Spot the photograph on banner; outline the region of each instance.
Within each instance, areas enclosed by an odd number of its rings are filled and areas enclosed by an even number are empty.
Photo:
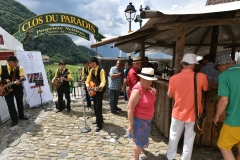
[[[32,83],[35,84],[35,80],[38,79],[43,79],[42,72],[39,72],[35,73],[29,73],[25,75],[27,75],[27,79],[28,83]]]

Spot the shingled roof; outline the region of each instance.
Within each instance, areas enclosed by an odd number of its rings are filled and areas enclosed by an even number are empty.
[[[214,5],[223,3],[227,3],[236,1],[240,1],[238,0],[207,0],[206,5],[206,6],[209,5]]]

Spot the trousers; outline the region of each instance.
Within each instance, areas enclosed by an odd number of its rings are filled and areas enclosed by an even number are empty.
[[[185,128],[184,137],[184,141],[182,154],[180,160],[191,160],[193,145],[196,133],[194,131],[194,126],[195,122],[184,122],[176,119],[172,117],[170,129],[170,135],[167,152],[167,156],[168,160],[173,160],[176,154],[178,146],[179,140],[181,137],[183,131]]]
[[[63,110],[63,103],[62,105],[63,98],[63,94],[64,94],[67,101],[67,109],[71,109],[70,102],[71,101],[70,98],[70,87],[68,86],[61,85],[57,90],[58,96],[58,100],[59,110]]]
[[[109,97],[110,107],[111,111],[116,111],[118,102],[118,99],[120,94],[120,90],[115,90],[109,89]]]
[[[102,128],[103,117],[102,116],[102,104],[103,96],[103,92],[98,91],[97,90],[96,95],[93,96],[94,111],[96,118],[97,127]]]
[[[8,108],[11,119],[14,122],[18,122],[18,116],[20,117],[24,117],[23,100],[23,87],[21,86],[17,86],[17,88],[14,88],[12,92],[11,92],[6,96],[5,97],[5,98]],[[18,115],[15,107],[14,98],[14,96],[15,97],[17,105],[18,113]]]

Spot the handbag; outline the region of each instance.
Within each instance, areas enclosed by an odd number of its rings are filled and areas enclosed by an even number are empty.
[[[197,74],[195,71],[194,76],[194,88],[195,102],[195,106],[196,120],[194,126],[194,131],[197,133],[201,133],[202,128],[202,124],[205,117],[206,117],[207,113],[205,109],[203,109],[203,113],[201,114],[199,114],[198,102],[198,98],[197,85]]]

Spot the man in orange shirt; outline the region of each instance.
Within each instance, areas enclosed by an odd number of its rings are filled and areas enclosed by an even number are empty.
[[[169,98],[174,98],[175,103],[173,107],[172,113],[172,117],[170,131],[170,135],[168,147],[166,156],[168,160],[172,160],[175,157],[178,145],[177,145],[184,129],[185,129],[183,151],[180,160],[190,160],[192,153],[193,145],[196,133],[194,131],[194,126],[196,118],[195,110],[194,87],[194,74],[193,70],[196,64],[198,64],[195,54],[188,53],[185,54],[181,63],[183,67],[182,71],[175,75],[170,78],[168,92],[167,94]],[[199,113],[201,114],[203,110],[201,102],[202,98],[202,90],[206,91],[208,88],[208,81],[206,75],[202,73],[197,73],[197,79],[198,101]]]

